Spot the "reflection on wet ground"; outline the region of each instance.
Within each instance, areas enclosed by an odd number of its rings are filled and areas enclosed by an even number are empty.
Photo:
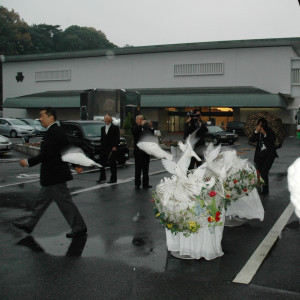
[[[34,252],[42,252],[53,255],[59,256],[63,255],[68,256],[81,256],[86,244],[87,236],[81,236],[77,238],[73,238],[70,243],[58,243],[59,239],[57,237],[53,238],[44,238],[40,239],[38,238],[34,239],[31,235],[29,235],[17,242],[17,245],[24,246],[28,248]],[[53,239],[55,239],[57,243],[53,243]]]
[[[25,247],[36,253],[41,253],[54,256],[81,257],[86,258],[103,258],[121,262],[134,267],[145,267],[160,272],[165,270],[167,253],[166,248],[159,245],[157,245],[156,249],[154,241],[145,235],[131,236],[124,236],[114,240],[105,240],[99,236],[94,236],[88,237],[87,235],[82,237],[71,239],[73,240],[66,239],[65,234],[63,234],[58,236],[36,237],[29,235],[15,243],[16,245]]]

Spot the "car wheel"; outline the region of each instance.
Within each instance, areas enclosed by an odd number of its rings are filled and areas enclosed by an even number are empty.
[[[216,146],[219,144],[219,143],[216,137],[215,139],[214,137],[213,141],[213,145]]]
[[[229,142],[229,145],[233,145],[235,143],[233,142]]]
[[[10,135],[12,138],[16,138],[17,136],[17,132],[14,130],[13,129],[10,133]]]

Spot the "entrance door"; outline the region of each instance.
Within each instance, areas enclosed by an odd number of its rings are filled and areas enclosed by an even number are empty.
[[[168,118],[168,131],[171,132],[183,132],[184,130],[184,125],[185,117],[176,115],[169,115]]]

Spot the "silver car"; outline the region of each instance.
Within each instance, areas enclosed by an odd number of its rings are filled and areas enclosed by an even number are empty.
[[[35,135],[35,131],[33,127],[18,119],[10,118],[0,118],[0,134],[1,134],[5,136],[9,136],[13,138],[17,137],[28,136],[33,136]]]
[[[1,135],[0,136],[0,154],[1,154],[11,151],[12,147],[12,143],[8,138]]]
[[[27,124],[28,125],[32,126],[35,130],[35,132],[37,136],[40,135],[44,135],[47,129],[46,128],[42,126],[41,121],[37,119],[21,118],[19,119],[21,120]]]

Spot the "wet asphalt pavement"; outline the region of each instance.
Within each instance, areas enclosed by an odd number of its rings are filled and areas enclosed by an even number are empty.
[[[26,235],[12,228],[11,222],[28,214],[35,201],[40,188],[38,179],[39,167],[21,168],[16,161],[25,155],[14,151],[0,158],[0,299],[196,299],[300,299],[300,277],[299,273],[300,257],[300,232],[299,219],[293,214],[277,240],[249,284],[232,282],[267,235],[290,202],[287,186],[286,168],[300,155],[300,143],[294,136],[286,139],[282,148],[278,150],[279,157],[275,161],[270,173],[270,194],[261,198],[265,211],[264,221],[251,220],[239,227],[225,227],[222,242],[223,256],[213,260],[183,260],[173,257],[167,250],[164,229],[155,218],[152,209],[151,190],[134,190],[134,168],[133,159],[124,167],[118,167],[118,184],[96,185],[99,174],[96,169],[86,169],[83,174],[74,175],[74,180],[69,183],[74,201],[83,215],[88,227],[87,237],[70,240],[64,236],[69,230],[68,225],[62,216],[55,203],[51,204],[36,227],[32,235]],[[164,177],[169,176],[158,159],[150,162],[150,183],[154,187]],[[242,157],[253,161],[254,148],[246,143],[246,139],[242,137],[234,147]]]

